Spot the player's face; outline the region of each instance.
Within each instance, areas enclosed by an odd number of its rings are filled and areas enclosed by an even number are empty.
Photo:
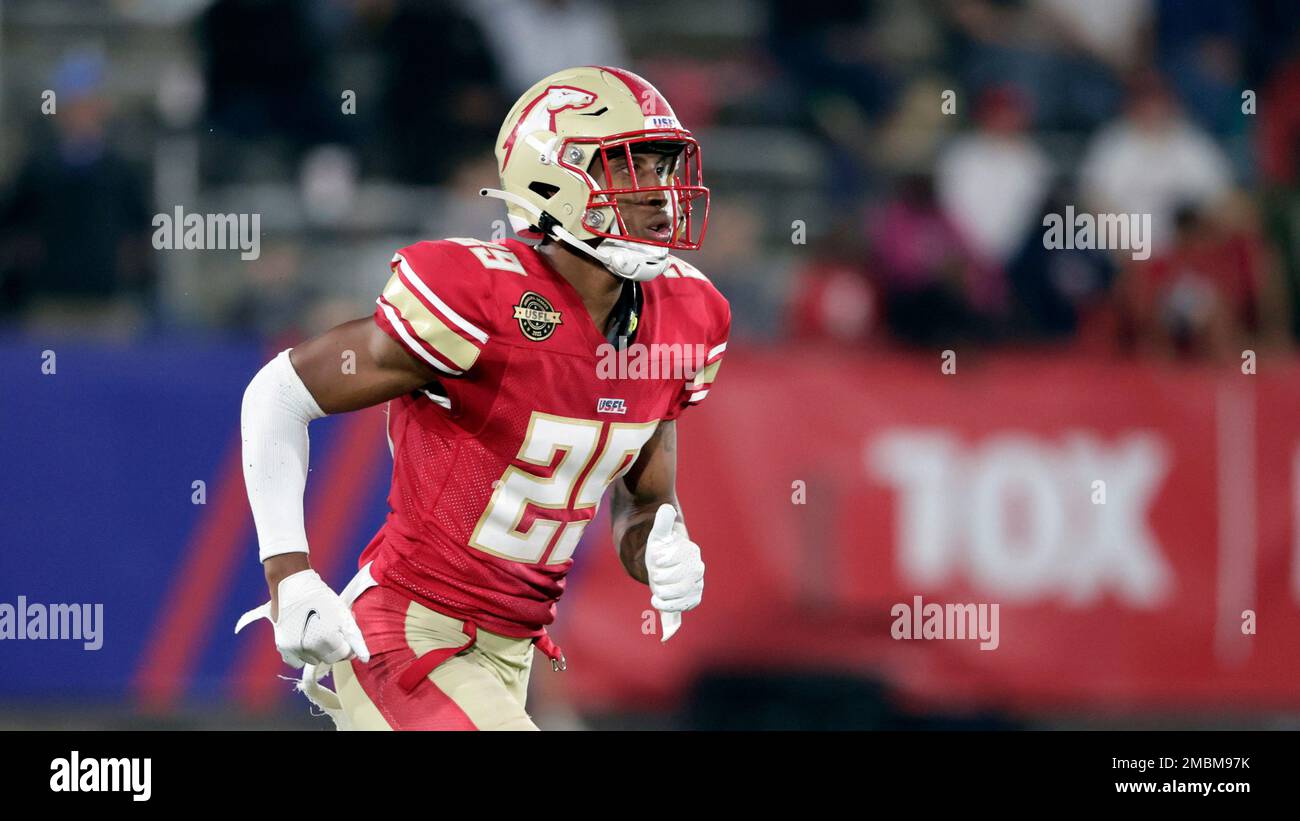
[[[602,188],[633,188],[633,174],[638,187],[664,186],[672,183],[676,165],[676,155],[654,152],[632,152],[632,166],[629,167],[626,151],[614,147],[606,152],[610,180],[605,179],[605,171],[598,159],[594,162],[590,171]],[[628,235],[636,238],[669,241],[673,235],[672,214],[669,208],[669,191],[656,190],[637,193],[619,194],[616,198]]]

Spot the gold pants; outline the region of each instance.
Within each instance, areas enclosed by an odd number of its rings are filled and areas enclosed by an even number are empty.
[[[525,709],[528,682],[534,653],[533,640],[508,637],[480,629],[472,646],[441,663],[409,691],[397,681],[416,659],[432,650],[461,647],[470,640],[461,621],[432,610],[389,589],[376,586],[365,591],[353,604],[353,613],[372,655],[368,664],[355,659],[332,665],[334,682],[348,725],[353,729],[390,730],[537,730]]]

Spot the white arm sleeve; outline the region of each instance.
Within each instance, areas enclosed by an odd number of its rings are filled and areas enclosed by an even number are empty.
[[[307,475],[309,447],[307,426],[310,421],[325,415],[296,372],[289,359],[289,350],[285,350],[263,367],[248,385],[243,398],[241,413],[242,459],[244,478],[258,536],[260,560],[289,552],[308,552],[303,504]]]

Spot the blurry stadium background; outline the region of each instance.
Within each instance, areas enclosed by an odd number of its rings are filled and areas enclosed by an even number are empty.
[[[668,645],[641,631],[649,595],[618,568],[605,517],[587,531],[553,633],[570,661],[562,675],[535,664],[529,705],[542,728],[1300,727],[1300,309],[1300,12],[1290,0],[733,0],[597,3],[584,0],[5,0],[0,6],[0,602],[103,602],[104,646],[21,640],[0,642],[0,727],[328,727],[289,686],[265,624],[233,637],[236,616],[266,599],[239,467],[238,411],[243,387],[269,355],[340,321],[370,313],[393,250],[423,237],[501,238],[504,210],[475,193],[496,179],[491,143],[511,100],[539,77],[569,64],[623,64],[654,82],[700,139],[713,203],[705,249],[689,257],[732,301],[734,335],[714,398],[682,421],[682,507],[709,566],[706,600]],[[315,423],[307,514],[315,564],[337,589],[383,517],[389,464],[380,408]],[[1000,604],[1000,643],[892,640],[891,607],[914,600]],[[1043,216],[1066,210],[1151,214],[1153,253],[1044,249]],[[184,212],[260,214],[261,256],[245,262],[236,251],[154,250],[152,217]]]

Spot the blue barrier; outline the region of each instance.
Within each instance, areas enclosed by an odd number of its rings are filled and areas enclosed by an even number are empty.
[[[103,604],[102,648],[89,651],[73,640],[0,639],[0,699],[111,702],[135,697],[133,682],[160,627],[170,615],[163,611],[198,532],[224,494],[244,495],[242,481],[223,487],[218,478],[238,447],[239,407],[244,387],[269,353],[249,342],[158,339],[122,347],[0,337],[0,371],[4,376],[0,417],[0,607],[26,602]],[[230,698],[233,669],[253,641],[269,642],[269,631],[232,635],[238,614],[266,599],[247,502],[232,506],[244,519],[234,572],[215,594],[215,616],[191,637],[196,647],[193,668],[177,671],[179,696],[196,702]],[[357,504],[364,506],[346,551],[321,572],[333,585],[347,582],[357,554],[381,524],[386,510],[387,473],[379,470],[379,480],[357,490]],[[331,417],[312,424],[312,464],[328,464],[342,420]],[[193,503],[195,480],[206,484],[206,504]],[[44,350],[54,351],[54,373],[42,372]],[[377,428],[375,446],[388,459],[382,430]],[[320,483],[309,480],[308,507]]]

